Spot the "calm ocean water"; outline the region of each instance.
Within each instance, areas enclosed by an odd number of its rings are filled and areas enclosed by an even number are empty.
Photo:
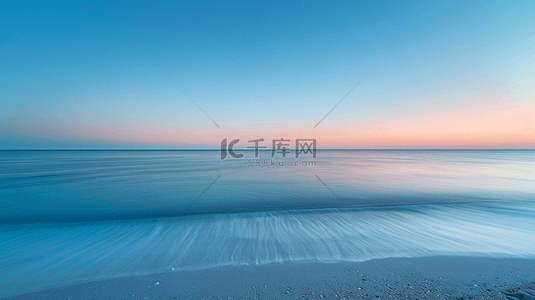
[[[219,151],[0,151],[0,296],[4,296],[86,281],[139,274],[209,268],[217,266],[248,265],[282,262],[322,262],[359,261],[390,257],[413,257],[431,255],[473,255],[535,258],[535,151],[358,151],[326,150],[317,152],[317,157],[271,157],[271,152],[260,152],[260,166],[253,159],[254,152],[245,152],[242,159],[227,158],[221,162]]]

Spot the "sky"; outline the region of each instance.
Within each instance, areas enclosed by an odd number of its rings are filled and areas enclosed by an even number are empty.
[[[249,140],[264,138],[268,146],[273,139],[316,139],[319,148],[390,149],[535,149],[535,1],[326,1],[116,1],[8,1],[0,1],[0,149],[115,149],[162,148],[169,149],[218,148],[223,138],[240,139],[243,148]]]

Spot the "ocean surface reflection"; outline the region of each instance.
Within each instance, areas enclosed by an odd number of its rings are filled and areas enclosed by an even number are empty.
[[[295,157],[285,157],[286,167],[248,166],[248,159],[229,159],[221,161],[217,151],[0,151],[0,297],[75,283],[130,275],[203,269],[211,267],[276,263],[361,261],[391,257],[413,257],[433,255],[467,255],[534,258],[535,254],[535,151],[319,151],[315,166],[295,166]]]

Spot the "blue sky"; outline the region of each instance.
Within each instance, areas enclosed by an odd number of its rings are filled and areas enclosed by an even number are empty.
[[[178,2],[48,2],[3,1],[0,6],[0,148],[132,148],[209,147],[225,136],[248,138],[286,134],[295,138],[301,135],[325,137],[332,146],[364,147],[470,147],[500,145],[504,147],[532,147],[535,75],[535,1],[373,1],[323,2],[306,1]],[[366,73],[366,78],[322,123],[315,131],[311,129]],[[180,85],[222,128],[217,128],[175,85]],[[495,116],[488,125],[476,128],[466,119],[489,120],[487,116]],[[470,143],[470,136],[479,137],[479,144]],[[438,145],[435,136],[449,141]],[[406,145],[400,141],[408,139],[414,141]]]

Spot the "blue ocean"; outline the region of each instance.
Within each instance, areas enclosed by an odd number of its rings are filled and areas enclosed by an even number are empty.
[[[261,151],[256,159],[253,151],[242,151],[244,158],[226,157],[223,161],[218,150],[95,150],[91,151],[0,151],[0,297],[91,281],[125,276],[229,266],[279,263],[361,261],[392,257],[416,257],[436,255],[460,255],[535,258],[535,150],[318,150],[316,157],[273,154],[269,151]]]

